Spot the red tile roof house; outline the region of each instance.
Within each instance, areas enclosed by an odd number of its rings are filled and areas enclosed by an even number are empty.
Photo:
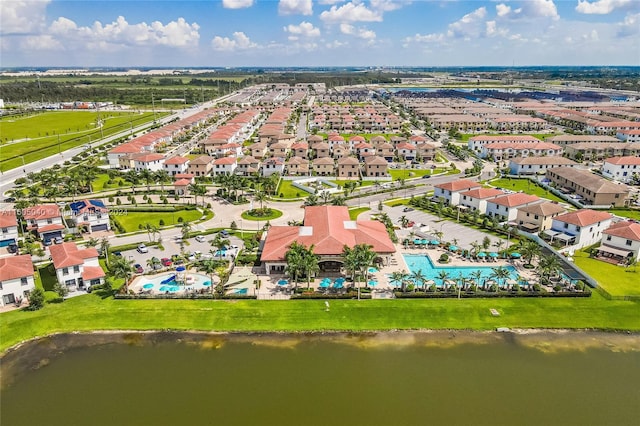
[[[4,306],[16,304],[28,297],[29,293],[35,288],[34,277],[34,269],[31,256],[27,254],[0,258],[0,295],[2,296],[0,306]]]
[[[595,249],[596,256],[612,260],[618,263],[624,263],[630,260],[640,261],[640,224],[629,221],[621,221],[611,225],[610,227],[602,232],[601,246]]]
[[[283,274],[286,264],[284,257],[291,244],[295,241],[308,247],[314,245],[314,252],[319,258],[320,273],[340,270],[343,263],[342,254],[344,245],[352,248],[357,244],[366,244],[371,245],[378,256],[378,262],[387,265],[396,249],[382,223],[378,221],[368,220],[360,220],[354,221],[350,219],[347,206],[314,206],[306,207],[304,221],[302,226],[271,226],[267,232],[262,252],[261,261],[264,265],[267,274]]]
[[[62,285],[70,286],[70,290],[83,289],[90,285],[98,285],[103,283],[105,274],[98,262],[98,251],[94,248],[79,249],[74,242],[68,242],[57,245],[51,246],[50,251],[58,282]]]
[[[388,163],[383,157],[377,156],[370,156],[365,158],[364,167],[366,177],[387,177]]]
[[[459,195],[459,205],[467,207],[471,211],[477,210],[484,215],[487,209],[487,201],[506,194],[502,191],[495,188],[475,188],[468,191],[461,192]]]
[[[517,217],[518,208],[520,208],[543,202],[544,200],[534,195],[530,195],[525,193],[515,193],[501,196],[488,200],[487,203],[486,215],[497,218],[501,221],[515,221]]]
[[[259,160],[256,159],[251,156],[244,156],[238,161],[237,166],[235,170],[236,174],[243,176],[248,176],[253,175],[259,172],[260,164]]]
[[[196,176],[208,176],[213,167],[214,158],[206,155],[200,155],[189,162],[188,168],[188,172]]]
[[[357,180],[360,176],[360,162],[354,157],[341,157],[337,162],[337,174],[338,178],[342,179],[353,180]]]
[[[9,245],[17,242],[19,236],[17,219],[16,210],[2,210],[0,213],[0,247],[5,247]]]
[[[601,240],[603,232],[611,226],[612,220],[612,215],[607,212],[588,209],[584,209],[558,216],[553,219],[553,223],[551,229],[543,232],[543,236],[550,237],[551,241],[559,240],[565,243],[565,245],[573,245],[573,248],[577,249],[595,244]]]
[[[228,175],[233,174],[237,166],[237,161],[236,157],[222,157],[224,158],[219,158],[214,161],[213,164],[212,174],[215,176],[223,174],[227,174]]]
[[[189,163],[189,159],[185,157],[179,156],[174,156],[164,161],[164,169],[168,174],[172,176],[181,173],[186,173],[188,169]]]
[[[630,182],[635,178],[640,179],[640,157],[630,156],[624,156],[622,157],[617,157],[605,159],[601,168],[603,176],[608,177],[614,180],[626,183]]]
[[[260,169],[261,169],[261,175],[264,177],[269,176],[275,173],[279,173],[281,176],[284,172],[285,163],[282,158],[276,157],[272,157],[262,162]]]
[[[132,157],[134,163],[135,171],[140,172],[143,170],[147,170],[155,172],[163,169],[163,165],[165,157],[161,154],[153,153],[145,154],[134,154]]]
[[[26,230],[31,231],[35,231],[36,235],[44,241],[63,236],[63,232],[66,227],[59,206],[51,203],[46,205],[37,205],[22,209],[23,217],[27,224]]]
[[[476,182],[465,179],[462,179],[445,183],[434,185],[434,197],[443,198],[446,204],[457,205],[460,203],[460,193],[476,188],[480,188],[482,186]]]

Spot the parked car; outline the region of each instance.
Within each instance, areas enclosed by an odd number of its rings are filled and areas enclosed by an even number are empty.
[[[62,244],[64,241],[65,240],[61,237],[56,237],[54,241],[56,245],[57,244]]]
[[[155,270],[161,269],[162,267],[161,261],[157,257],[153,257],[152,260],[152,268]]]
[[[116,257],[122,257],[122,255],[120,251],[115,251],[111,253],[113,254],[112,255]]]
[[[141,274],[144,272],[143,267],[139,264],[134,264],[133,267],[135,272]]]
[[[195,237],[195,240],[199,242],[203,242],[205,241],[205,237],[203,235],[199,235]]]
[[[148,253],[148,247],[144,244],[142,243],[138,245],[137,250],[140,253]]]
[[[403,212],[407,212],[414,211],[414,208],[409,207],[405,207],[404,209],[403,207]]]
[[[162,258],[161,260],[161,264],[166,267],[168,267],[172,266],[173,263],[171,259],[167,258]]]
[[[220,231],[221,236],[226,237],[230,236],[229,235],[229,234],[227,230],[224,230]]]
[[[52,240],[50,239],[45,239],[43,242],[44,246],[48,246],[52,245]]]
[[[426,179],[431,178],[431,175],[429,174],[425,174],[427,175],[423,175],[422,178],[422,179]]]
[[[14,254],[18,253],[18,247],[16,244],[12,243],[13,244],[9,244],[7,249],[9,253]]]

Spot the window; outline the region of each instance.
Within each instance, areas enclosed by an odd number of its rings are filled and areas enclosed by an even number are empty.
[[[68,268],[63,268],[62,273],[63,271],[63,275],[68,275],[69,273],[69,272]]]
[[[24,286],[28,284],[28,279],[25,277],[23,277],[19,280],[21,281],[21,285]]]
[[[47,219],[47,224],[52,224],[53,222],[51,218]]]
[[[73,267],[73,271],[76,273],[78,273],[80,271],[79,266],[78,267],[77,265]]]
[[[8,229],[6,228],[2,228],[2,233],[7,233],[8,231]]]
[[[626,240],[626,243],[624,243],[628,246],[631,246],[632,244],[632,240]]]
[[[564,227],[566,230],[569,226],[568,223],[564,223]]]
[[[611,241],[612,238],[611,235],[607,235],[607,236],[606,240],[609,241]]]

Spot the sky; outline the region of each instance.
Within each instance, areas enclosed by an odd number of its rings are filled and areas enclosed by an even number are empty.
[[[172,0],[0,0],[0,67],[54,66],[59,67],[183,67],[382,66],[507,66],[554,65],[640,65],[640,0],[291,0],[206,0],[194,1]]]

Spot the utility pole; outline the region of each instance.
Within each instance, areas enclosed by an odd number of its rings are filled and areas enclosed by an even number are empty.
[[[154,124],[156,123],[156,119],[155,104],[154,95],[152,91],[152,108],[154,116]]]

